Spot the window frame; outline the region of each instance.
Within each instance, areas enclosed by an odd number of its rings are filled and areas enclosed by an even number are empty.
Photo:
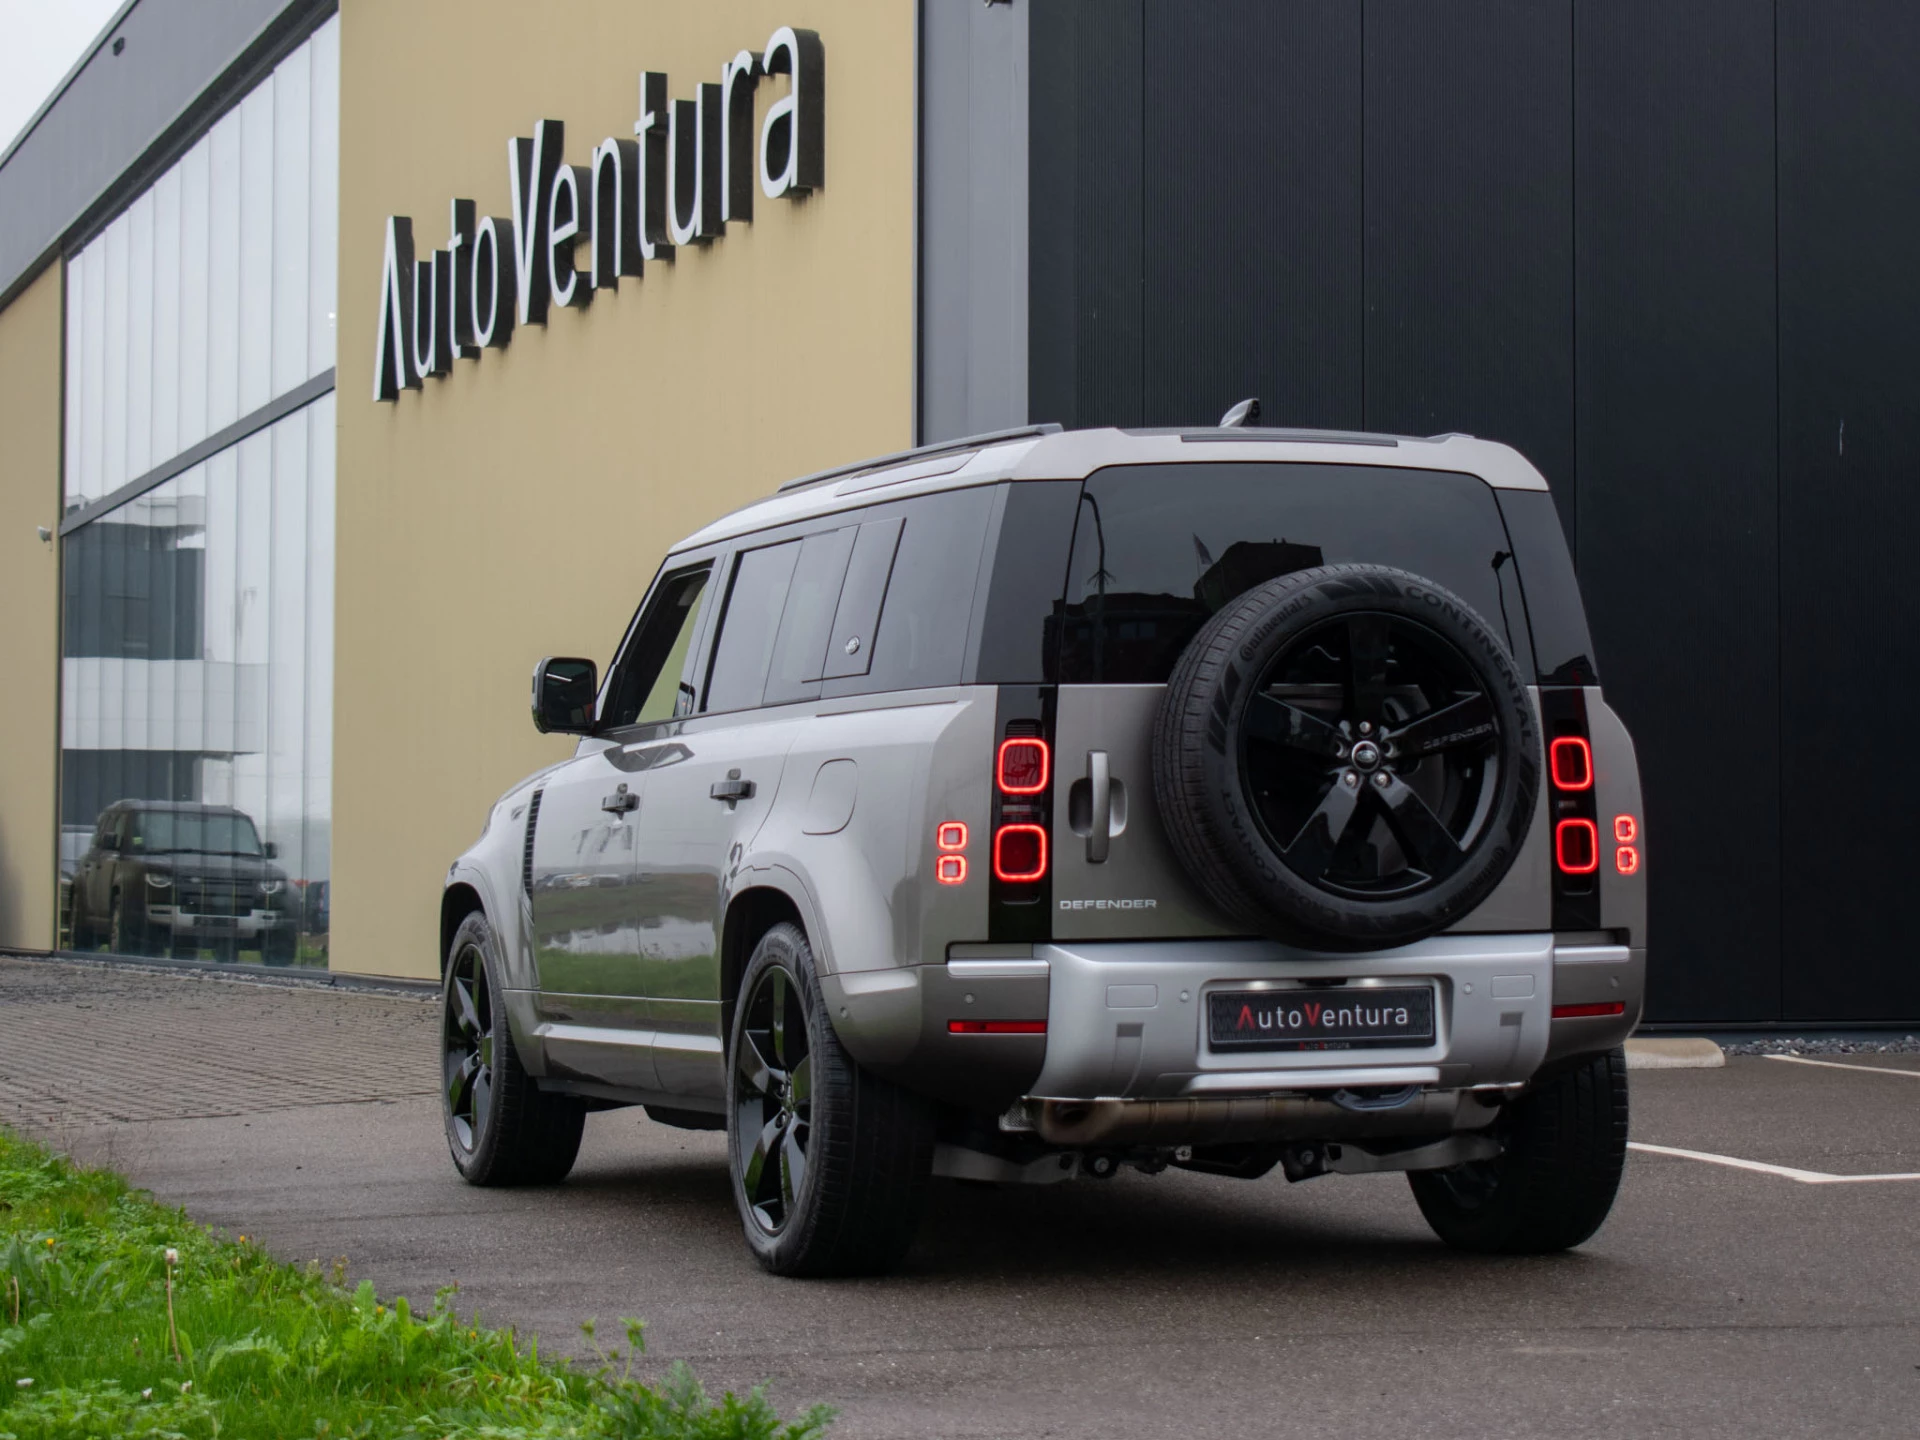
[[[729,558],[723,550],[707,550],[669,555],[661,563],[635,611],[601,681],[595,705],[595,723],[590,735],[596,738],[637,736],[686,721],[693,715],[674,715],[663,719],[616,726],[603,725],[600,718],[614,695],[616,679],[670,584],[703,568],[709,575],[692,619],[693,630],[679,679],[681,684],[689,683],[695,675],[705,633],[710,628],[715,587],[713,576]]]

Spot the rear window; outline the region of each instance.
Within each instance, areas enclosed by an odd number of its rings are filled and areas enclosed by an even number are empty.
[[[1082,493],[1058,630],[1059,678],[1065,683],[1165,683],[1180,652],[1209,617],[1238,594],[1280,575],[1325,564],[1368,563],[1396,567],[1424,577],[1460,595],[1500,635],[1525,669],[1531,656],[1520,589],[1499,507],[1485,482],[1466,474],[1378,467],[1281,463],[1207,463],[1111,468],[1089,476]]]

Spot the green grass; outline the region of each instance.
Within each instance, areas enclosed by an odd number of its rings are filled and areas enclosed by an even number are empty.
[[[541,1359],[536,1346],[457,1314],[451,1292],[442,1292],[428,1314],[378,1300],[370,1282],[347,1291],[341,1265],[330,1275],[277,1262],[240,1237],[223,1238],[145,1197],[112,1173],[80,1168],[0,1129],[0,1440],[244,1440],[298,1437],[410,1437],[414,1440],[517,1440],[521,1437],[672,1437],[676,1440],[806,1440],[823,1432],[831,1413],[819,1407],[784,1423],[759,1392],[710,1402],[685,1367],[677,1364],[653,1385],[634,1379],[631,1368],[642,1347],[640,1322],[625,1321],[627,1352],[601,1350],[593,1368]]]

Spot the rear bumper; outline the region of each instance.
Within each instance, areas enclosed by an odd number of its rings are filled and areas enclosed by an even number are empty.
[[[1443,936],[1379,954],[1305,957],[1268,941],[1231,941],[1037,945],[1034,956],[1049,963],[1050,990],[1046,1061],[1031,1093],[1040,1098],[1189,1098],[1403,1088],[1451,1090],[1525,1082],[1541,1066],[1549,1050],[1554,981],[1552,935]],[[1435,989],[1435,1037],[1431,1044],[1385,1048],[1211,1052],[1204,1041],[1206,998],[1214,991],[1299,987],[1307,981],[1427,983]]]
[[[1558,942],[1552,933],[1440,936],[1394,950],[1358,955],[1314,955],[1262,940],[1054,943],[980,959],[975,946],[945,964],[822,978],[841,1038],[858,1059],[912,1088],[975,1108],[997,1108],[1020,1096],[1040,1101],[1146,1100],[1206,1103],[1289,1096],[1318,1101],[1411,1090],[1452,1104],[1461,1091],[1523,1084],[1555,1061],[1609,1049],[1630,1034],[1641,1012],[1645,951],[1606,944]],[[1299,987],[1310,980],[1432,985],[1436,1030],[1432,1042],[1403,1047],[1212,1052],[1204,1035],[1207,996],[1214,991]],[[1041,1018],[1045,1034],[955,1032],[975,1020]],[[1598,1012],[1556,1021],[1554,1005],[1570,1003]]]

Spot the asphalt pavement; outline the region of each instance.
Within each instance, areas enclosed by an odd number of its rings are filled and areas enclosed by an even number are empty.
[[[1803,1177],[1636,1150],[1614,1215],[1592,1243],[1564,1257],[1495,1260],[1454,1254],[1432,1238],[1399,1176],[1239,1181],[1174,1172],[1028,1189],[937,1184],[923,1236],[898,1276],[849,1283],[767,1278],[746,1255],[729,1198],[722,1136],[664,1129],[629,1111],[591,1116],[579,1165],[565,1186],[537,1192],[469,1189],[447,1161],[434,1088],[433,1008],[404,997],[0,959],[0,1119],[126,1174],[199,1220],[243,1232],[291,1261],[344,1259],[350,1276],[420,1301],[457,1281],[463,1306],[560,1351],[581,1351],[580,1320],[644,1317],[653,1367],[684,1358],[712,1390],[764,1384],[784,1409],[823,1399],[842,1411],[834,1436],[1459,1436],[1897,1436],[1920,1434],[1920,1181],[1807,1179],[1920,1172],[1920,1055],[1845,1056],[1845,1066],[1734,1056],[1724,1068],[1634,1073],[1634,1141],[1791,1170]]]

